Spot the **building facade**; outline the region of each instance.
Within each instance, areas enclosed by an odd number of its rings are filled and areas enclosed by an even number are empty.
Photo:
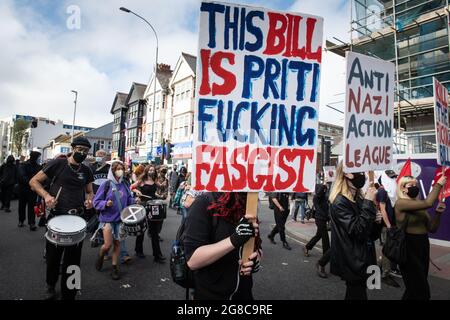
[[[110,154],[112,150],[112,138],[113,122],[107,124],[100,127],[94,129],[88,132],[84,133],[84,136],[88,139],[92,146],[90,153],[91,155],[95,155],[96,151],[100,150],[104,150]]]
[[[55,137],[61,135],[71,135],[72,129],[72,125],[65,124],[60,120],[56,121],[41,117],[37,117],[26,115],[14,115],[1,121],[0,130],[1,128],[2,149],[0,158],[4,158],[8,155],[12,154],[17,157],[22,155],[27,156],[31,150],[41,150]],[[25,132],[22,143],[22,151],[20,155],[15,151],[13,145],[14,129],[14,122],[20,119],[30,123],[29,127]],[[92,127],[76,126],[75,127],[74,133],[86,133],[93,129]]]
[[[126,93],[117,92],[112,105],[110,112],[114,117],[112,129],[112,143],[111,158],[113,159],[117,158],[124,159],[125,153],[125,139],[127,115],[127,107],[125,103],[127,97]]]
[[[436,146],[433,101],[433,91],[432,80],[434,76],[449,89],[450,87],[449,24],[449,11],[448,0],[377,0],[351,0],[351,42],[344,44],[335,44],[327,41],[327,48],[332,51],[342,56],[349,50],[390,61],[394,63],[396,68],[395,109],[395,153],[400,154],[413,154],[432,153],[436,152]]]

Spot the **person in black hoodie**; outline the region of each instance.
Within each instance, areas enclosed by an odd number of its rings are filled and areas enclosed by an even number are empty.
[[[378,237],[374,223],[376,219],[376,214],[375,199],[376,191],[374,187],[369,187],[364,198],[360,189],[365,185],[366,177],[364,173],[344,173],[342,161],[337,168],[336,176],[336,180],[331,190],[329,199],[331,204],[331,256],[330,271],[346,282],[346,300],[367,300],[366,281],[368,276],[367,269],[370,265],[376,265],[376,257],[375,248],[372,244],[374,240]]]
[[[317,184],[316,187],[315,194],[313,198],[313,203],[315,211],[315,223],[317,227],[316,235],[308,242],[304,248],[304,253],[307,258],[310,254],[310,252],[319,240],[322,239],[322,249],[323,253],[322,257],[319,261],[316,266],[318,274],[320,277],[324,278],[328,277],[325,271],[325,267],[328,262],[329,258],[329,254],[327,253],[330,247],[330,244],[328,232],[327,223],[330,219],[329,212],[329,204],[326,198],[327,190],[327,184]]]
[[[15,159],[13,155],[8,156],[5,164],[0,167],[0,182],[2,206],[1,206],[0,210],[5,210],[5,212],[11,212],[10,207],[10,202],[13,195],[13,191],[14,187],[17,182],[17,167],[15,164]]]
[[[36,231],[35,220],[34,207],[36,203],[37,199],[37,194],[31,190],[29,183],[32,178],[43,168],[38,164],[38,160],[42,153],[35,151],[31,151],[29,160],[19,166],[18,172],[19,188],[19,227],[23,227],[26,216],[25,214],[26,210],[28,214],[28,223],[31,231]]]
[[[253,283],[251,274],[259,270],[259,261],[262,254],[258,235],[258,224],[249,222],[245,217],[246,199],[247,193],[229,193],[205,194],[196,197],[189,209],[186,219],[184,245],[188,268],[194,271],[194,279],[195,285],[194,300],[253,300],[252,289]],[[241,250],[246,242],[256,234],[255,251],[246,262],[241,260]]]

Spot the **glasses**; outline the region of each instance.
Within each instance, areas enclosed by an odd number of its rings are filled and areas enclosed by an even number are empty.
[[[75,147],[74,150],[74,152],[78,152],[84,154],[88,154],[89,150],[89,148],[83,147]]]

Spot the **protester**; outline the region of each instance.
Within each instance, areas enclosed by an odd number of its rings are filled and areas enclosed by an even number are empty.
[[[41,155],[41,153],[36,151],[31,151],[29,160],[24,163],[20,166],[18,171],[19,189],[19,206],[18,210],[19,214],[19,227],[23,227],[26,216],[25,212],[27,212],[28,222],[29,227],[31,231],[36,231],[34,206],[36,205],[37,201],[37,194],[31,190],[29,183],[30,181],[42,168],[38,163],[39,158]]]
[[[157,173],[158,175],[156,183],[157,185],[156,197],[161,200],[166,200],[168,196],[169,183],[166,177],[167,175],[167,168],[163,166],[162,166],[158,168],[157,169]],[[164,220],[161,220],[161,222],[158,226],[158,238],[162,243],[163,239],[160,237],[160,233],[161,233]],[[167,211],[167,206],[165,202],[164,205],[164,210]]]
[[[258,271],[262,252],[258,235],[258,224],[249,222],[245,217],[246,199],[246,193],[232,193],[220,193],[213,196],[202,195],[196,198],[190,207],[186,222],[186,235],[184,239],[184,245],[188,267],[194,271],[194,279],[195,285],[194,300],[253,300],[252,289],[253,285],[252,274]],[[240,256],[240,251],[243,246],[252,236],[258,236],[255,240],[255,252],[249,257],[249,261],[241,261]]]
[[[185,182],[187,177],[188,172],[186,167],[181,167],[180,169],[180,173],[179,173],[175,187],[175,190],[179,190],[178,189],[181,183]]]
[[[417,180],[413,177],[409,176],[402,177],[398,183],[397,194],[397,200],[395,206],[395,217],[398,228],[405,228],[405,233],[406,261],[400,268],[405,286],[405,291],[402,298],[404,300],[430,300],[430,289],[428,281],[428,277],[430,256],[430,246],[428,233],[435,233],[438,229],[440,225],[441,216],[445,209],[445,203],[440,202],[435,210],[435,214],[432,219],[426,210],[431,208],[436,201],[442,188],[446,183],[446,178],[444,174],[433,187],[425,200],[419,200],[419,193],[420,191]]]
[[[363,197],[360,189],[365,185],[366,177],[364,173],[344,173],[342,161],[337,168],[336,179],[331,190],[329,200],[331,204],[331,256],[330,271],[346,282],[346,300],[367,300],[366,283],[368,266],[376,264],[376,257],[375,248],[369,244],[371,240],[378,238],[375,234],[374,222],[376,218],[375,197],[375,187],[369,187],[364,198]]]
[[[6,158],[6,163],[0,166],[0,181],[1,197],[2,205],[0,210],[4,210],[8,213],[11,212],[10,207],[10,203],[12,199],[13,195],[14,186],[16,185],[17,181],[17,166],[15,163],[15,157],[11,155]]]
[[[274,217],[276,225],[272,230],[268,236],[268,237],[272,244],[276,244],[274,238],[277,233],[280,233],[280,238],[283,244],[283,248],[288,249],[286,250],[291,250],[291,248],[287,241],[286,242],[285,227],[286,221],[289,214],[289,193],[273,193],[269,195],[269,201],[272,201],[274,208]]]
[[[378,183],[375,183],[375,188],[377,189],[376,198],[376,205],[378,210],[382,216],[382,223],[381,236],[380,240],[382,245],[385,243],[388,231],[392,225],[395,225],[395,219],[394,210],[387,192],[382,184],[381,176],[378,180]],[[400,286],[391,275],[391,263],[388,258],[383,255],[380,248],[378,251],[377,256],[381,256],[381,261],[382,274],[381,281],[386,284],[394,287],[399,288]]]
[[[310,252],[319,240],[322,239],[322,250],[323,254],[321,258],[316,265],[317,272],[320,277],[324,278],[328,277],[327,276],[325,269],[326,264],[329,262],[329,256],[327,253],[330,248],[330,244],[327,224],[330,219],[329,212],[329,205],[328,200],[326,197],[327,191],[327,187],[326,183],[316,185],[315,194],[313,198],[313,202],[315,213],[315,222],[317,229],[315,236],[308,242],[304,248],[304,253],[307,258],[310,254]]]
[[[55,216],[71,213],[81,216],[85,209],[92,208],[93,189],[92,186],[93,178],[92,171],[82,163],[86,158],[89,152],[91,145],[85,137],[78,137],[73,140],[71,145],[73,149],[71,156],[66,159],[57,159],[52,161],[29,182],[32,190],[45,199],[46,206],[51,209],[50,219]],[[67,288],[67,279],[70,273],[67,273],[68,266],[80,266],[82,247],[82,242],[75,245],[67,246],[57,246],[46,239],[47,271],[47,284],[46,299],[53,299],[56,297],[55,286],[58,280],[59,275],[61,258],[63,257],[62,269],[61,290],[63,300],[74,300],[76,295],[77,289]],[[47,179],[52,182],[48,193],[44,188],[43,185]],[[60,189],[59,197],[56,202],[55,197]]]
[[[104,150],[98,150],[95,155],[95,162],[91,167],[91,171],[92,169],[94,179],[93,186],[94,193],[95,195],[97,191],[102,183],[107,180],[108,175],[110,168],[110,164],[106,161],[108,161],[108,155],[106,151]]]
[[[177,166],[173,164],[173,168],[171,172],[170,171],[169,182],[169,191],[170,195],[169,208],[174,208],[173,205],[173,201],[178,188],[177,185],[178,179]]]
[[[153,165],[149,165],[145,170],[143,175],[138,179],[138,181],[131,186],[131,190],[135,191],[137,195],[141,200],[142,202],[146,202],[151,199],[157,199],[156,193],[157,191],[157,183],[156,185],[157,175],[156,170]],[[158,263],[164,263],[166,259],[162,254],[158,234],[159,226],[161,223],[161,221],[157,221],[149,220],[148,232],[151,239],[154,261]],[[135,251],[137,257],[144,258],[143,248],[144,234],[143,234],[136,237]]]
[[[134,169],[131,180],[133,184],[134,183],[137,182],[140,176],[144,173],[145,167],[144,165],[140,164]]]
[[[99,228],[103,230],[104,243],[100,250],[98,259],[95,266],[99,272],[102,268],[105,254],[107,253],[113,243],[113,250],[112,263],[113,269],[111,275],[114,280],[120,280],[119,269],[117,264],[120,252],[120,241],[123,240],[123,235],[120,234],[121,220],[121,211],[126,207],[135,203],[128,184],[123,181],[124,169],[124,165],[120,162],[113,162],[108,175],[107,180],[102,183],[93,201],[95,209],[99,211],[100,215],[99,219],[100,223]]]
[[[300,208],[300,215],[301,223],[304,224],[306,203],[308,200],[308,194],[303,192],[297,192],[292,194],[292,200],[294,201],[292,209],[293,218],[293,221],[297,221],[297,216]]]

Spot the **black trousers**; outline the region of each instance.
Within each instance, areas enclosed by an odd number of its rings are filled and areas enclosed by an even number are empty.
[[[77,245],[65,247],[55,245],[47,240],[46,243],[47,276],[46,281],[48,285],[54,287],[57,283],[60,271],[61,259],[62,257],[62,267],[61,292],[62,300],[74,300],[77,292],[77,289],[68,289],[67,284],[67,279],[71,274],[67,274],[67,267],[73,265],[80,266],[82,249],[82,242]]]
[[[154,257],[158,257],[162,255],[159,238],[159,233],[161,229],[163,221],[162,220],[160,221],[149,221],[149,226],[148,233],[151,239],[153,254]]]
[[[430,300],[430,289],[428,280],[430,249],[429,239],[427,234],[421,235],[406,234],[406,241],[407,261],[404,265],[400,265],[400,270],[402,274],[405,287],[405,291],[402,298],[404,300]]]
[[[10,209],[10,203],[13,196],[13,193],[14,185],[3,185],[1,188],[1,195],[2,207],[6,209]]]
[[[25,221],[26,217],[26,211],[27,213],[28,223],[30,226],[35,225],[35,221],[34,206],[36,205],[37,197],[36,193],[34,193],[31,189],[25,188],[20,188],[19,199],[19,210],[18,208],[19,216],[19,222],[23,223]]]
[[[367,300],[367,290],[366,282],[362,280],[360,281],[346,281],[346,291],[345,300]]]
[[[322,239],[322,248],[324,253],[329,250],[330,246],[330,242],[327,227],[327,222],[324,220],[316,219],[315,222],[317,229],[315,236],[306,244],[306,249],[308,250],[312,250],[319,240]]]
[[[289,214],[289,210],[284,210],[282,213],[278,208],[274,208],[274,217],[276,225],[272,230],[270,234],[271,237],[273,237],[278,233],[280,233],[280,238],[282,242],[286,242],[285,229],[286,220],[287,220]]]
[[[135,246],[135,250],[136,254],[143,254],[143,245],[145,234],[146,233],[136,236]]]

